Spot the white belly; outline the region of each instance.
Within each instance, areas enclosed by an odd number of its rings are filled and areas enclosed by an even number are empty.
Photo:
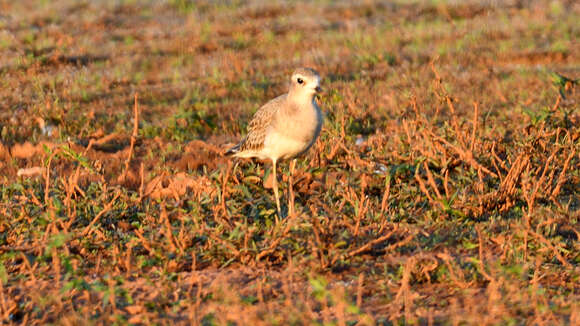
[[[298,138],[290,137],[286,134],[276,132],[272,132],[267,135],[262,151],[265,156],[276,159],[284,159],[293,157],[298,155],[308,149],[314,140],[307,141],[302,138]]]

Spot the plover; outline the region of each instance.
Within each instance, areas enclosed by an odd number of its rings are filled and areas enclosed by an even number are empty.
[[[271,159],[272,163],[273,179],[273,186],[278,215],[281,216],[281,212],[276,173],[276,165],[279,160],[292,159],[292,167],[294,166],[295,158],[306,152],[314,143],[320,133],[322,122],[322,113],[315,100],[315,94],[321,91],[319,74],[312,68],[298,68],[292,74],[288,93],[279,96],[271,100],[260,108],[255,114],[249,124],[247,134],[240,143],[229,149],[225,154],[243,158]],[[289,213],[293,208],[289,207]]]

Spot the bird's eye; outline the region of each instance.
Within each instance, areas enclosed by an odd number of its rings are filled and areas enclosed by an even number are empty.
[[[304,80],[302,78],[298,78],[297,81],[299,84],[303,84],[304,82]]]

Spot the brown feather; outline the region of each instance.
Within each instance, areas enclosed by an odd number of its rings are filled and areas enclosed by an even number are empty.
[[[287,95],[285,94],[270,101],[261,107],[254,115],[248,126],[248,133],[244,139],[238,145],[239,149],[238,152],[251,151],[258,151],[262,149],[268,128],[274,120],[275,113],[280,109],[280,103],[284,101]]]

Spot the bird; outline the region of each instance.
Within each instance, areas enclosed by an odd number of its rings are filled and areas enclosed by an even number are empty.
[[[292,73],[288,92],[271,100],[258,109],[249,123],[246,136],[237,144],[226,151],[225,155],[241,158],[256,158],[262,160],[270,159],[272,163],[273,179],[273,187],[278,215],[281,216],[280,203],[276,173],[276,166],[279,161],[292,159],[290,171],[291,177],[296,162],[296,158],[308,151],[312,146],[320,134],[323,120],[321,109],[316,102],[316,95],[322,91],[320,74],[312,68],[298,68]],[[291,213],[293,209],[289,203],[288,209]]]

